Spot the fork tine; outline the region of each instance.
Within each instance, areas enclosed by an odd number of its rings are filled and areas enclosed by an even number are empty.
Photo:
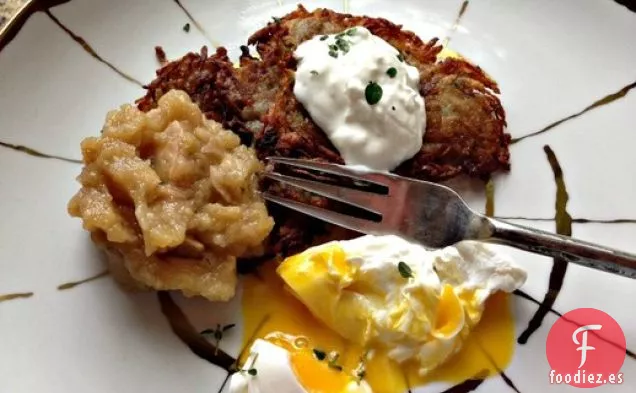
[[[369,211],[374,213],[381,214],[381,212],[373,208],[383,206],[386,202],[378,199],[386,199],[385,195],[371,193],[339,186],[288,176],[270,172],[263,175],[273,180],[281,182],[313,193]]]
[[[384,180],[389,180],[389,175],[377,173],[361,171],[336,164],[326,163],[300,159],[294,159],[283,157],[268,157],[267,160],[272,163],[285,165],[298,168],[320,171],[334,175],[337,175],[367,182],[376,186],[388,188],[389,186]]]
[[[339,226],[358,232],[369,234],[380,235],[390,233],[390,231],[387,231],[384,225],[372,221],[349,216],[339,213],[319,208],[285,198],[282,198],[266,192],[262,196],[267,200],[291,209]]]

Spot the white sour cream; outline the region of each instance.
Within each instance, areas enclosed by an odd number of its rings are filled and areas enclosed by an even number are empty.
[[[361,165],[371,169],[385,171],[393,169],[406,160],[414,156],[421,148],[426,122],[424,100],[419,93],[419,71],[405,63],[397,49],[382,39],[370,33],[366,28],[356,27],[339,34],[318,36],[299,45],[294,55],[298,62],[294,90],[295,95],[309,113],[314,122],[325,132],[348,165]],[[379,88],[382,92],[379,101],[375,102]]]

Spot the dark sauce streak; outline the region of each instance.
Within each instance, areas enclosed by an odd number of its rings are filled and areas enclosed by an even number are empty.
[[[572,218],[572,223],[577,223],[586,224],[590,223],[605,224],[632,224],[636,223],[636,219],[629,219],[625,218],[621,219],[594,219],[576,218]],[[497,219],[504,220],[534,221],[541,222],[551,222],[555,220],[554,218],[535,218],[531,217],[511,216],[498,216]]]
[[[219,388],[217,392],[218,393],[222,393],[225,387],[232,375],[232,373],[229,373],[228,371],[228,373],[224,379],[223,382]]]
[[[538,305],[542,304],[541,303],[540,301],[534,298],[525,292],[520,290],[516,290],[512,293],[517,296],[530,301]],[[550,312],[560,317],[562,316],[562,314],[552,308],[550,308]]]
[[[489,217],[493,217],[495,213],[495,188],[493,179],[489,178],[486,183],[485,188],[486,199],[485,208],[485,215]]]
[[[26,292],[22,293],[12,293],[8,294],[0,295],[0,303],[2,302],[14,300],[19,299],[23,299],[32,297],[35,294],[32,292]]]
[[[143,84],[134,78],[126,74],[120,70],[111,63],[99,56],[89,44],[85,40],[74,33],[59,21],[50,11],[51,7],[67,3],[71,0],[31,0],[20,13],[10,20],[0,36],[0,51],[2,51],[15,37],[22,28],[30,16],[36,12],[40,11],[44,12],[47,16],[85,50],[89,54],[98,61],[105,65],[125,79],[142,87]],[[58,158],[64,160],[69,160],[64,158],[54,156],[53,158]]]
[[[508,386],[513,390],[518,393],[521,393],[510,378],[503,372],[501,372],[500,375],[502,379],[507,386]]]
[[[219,388],[217,393],[221,393],[224,389],[229,380],[233,373],[235,373],[243,367],[239,363],[241,359],[249,349],[265,324],[269,321],[270,317],[271,316],[267,315],[260,321],[256,328],[252,333],[239,353],[239,355],[228,372],[222,384]]]
[[[453,386],[448,389],[443,391],[442,393],[468,393],[474,391],[483,383],[485,379],[488,375],[488,370],[483,370],[475,375],[475,376],[459,384]]]
[[[219,46],[207,33],[199,22],[195,20],[191,13],[184,7],[180,0],[174,0],[174,1],[177,5],[185,14],[190,21],[205,38],[216,48]]]
[[[614,0],[618,3],[624,6],[628,9],[633,12],[636,12],[636,0]]]
[[[266,315],[259,323],[248,339],[243,347],[239,353],[235,363],[234,362],[233,370],[238,370],[242,367],[239,364],[240,360],[245,354],[249,349],[258,336],[258,334],[265,325],[270,319],[270,315]]]
[[[512,293],[517,296],[532,302],[538,305],[542,305],[539,301],[528,294],[520,290],[517,290]],[[622,347],[615,343],[604,338],[605,337],[599,336],[595,331],[590,331],[591,334],[597,337],[602,340],[622,349]],[[636,360],[636,353],[626,348],[626,356]],[[551,308],[549,311],[559,317],[563,317],[563,314]],[[565,317],[564,320],[573,324],[578,325],[576,322],[571,320]]]
[[[636,223],[636,219],[611,219],[607,220],[589,219],[573,219],[572,222],[575,223],[591,223],[612,224],[613,224]]]
[[[464,0],[459,10],[456,18],[452,26],[448,32],[446,37],[444,41],[444,46],[447,46],[449,43],[453,34],[455,33],[467,9],[469,4],[469,0]]]
[[[511,140],[511,145],[521,141],[527,138],[530,138],[544,133],[568,121],[576,118],[596,108],[606,105],[626,96],[630,90],[636,87],[636,81],[622,88],[616,92],[610,94],[596,101],[579,112],[576,113],[554,122],[540,130]]]
[[[72,39],[81,46],[84,50],[86,52],[95,59],[105,65],[112,70],[125,79],[141,87],[143,86],[143,84],[131,76],[125,73],[119,69],[114,65],[100,56],[83,38],[77,35],[73,32],[67,27],[56,17],[48,9],[44,11],[46,15]]]
[[[497,371],[500,376],[504,382],[508,386],[517,393],[521,393],[510,378],[506,375],[503,369],[501,369],[489,352],[486,350],[479,340],[476,340],[476,342],[481,351],[491,364]]]
[[[529,322],[527,328],[521,334],[518,339],[518,344],[526,344],[531,335],[540,327],[544,318],[552,308],[562,287],[568,264],[567,260],[559,258],[553,258],[553,266],[549,277],[548,290],[537,310]],[[567,210],[567,203],[569,198],[563,176],[562,169],[552,149],[546,145],[544,150],[554,175],[557,190],[556,192],[555,211],[556,233],[570,237],[572,233],[572,219]]]
[[[501,220],[511,220],[528,221],[549,222],[555,221],[554,220],[554,218],[536,218],[532,217],[512,216],[497,216],[493,218],[495,218]]]
[[[46,10],[52,7],[69,2],[71,0],[30,0],[20,12],[10,19],[8,23],[4,28],[0,30],[2,33],[0,36],[0,52],[12,41],[31,15],[36,12]]]
[[[178,305],[174,301],[169,293],[161,290],[157,295],[161,308],[162,312],[168,321],[172,330],[182,342],[186,344],[195,355],[229,372],[233,369],[233,367],[237,360],[215,346],[202,336],[199,333],[192,325]]]
[[[57,289],[61,291],[62,290],[66,290],[71,289],[77,286],[94,281],[107,276],[109,275],[109,271],[105,270],[93,276],[78,281],[65,283],[58,286]]]
[[[0,141],[0,146],[10,149],[36,157],[42,158],[53,159],[71,163],[79,164],[83,161],[74,159],[43,153],[34,149],[21,145],[16,145]]]

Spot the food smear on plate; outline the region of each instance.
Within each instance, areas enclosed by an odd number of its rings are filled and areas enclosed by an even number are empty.
[[[452,247],[433,251],[394,236],[368,236],[351,240],[326,243],[286,259],[278,267],[264,266],[259,273],[260,278],[246,277],[242,302],[246,332],[253,332],[264,318],[269,319],[258,331],[258,337],[283,347],[304,361],[303,366],[295,368],[298,380],[307,388],[307,381],[322,381],[311,376],[325,366],[349,380],[363,379],[375,393],[405,392],[407,388],[438,380],[453,382],[462,381],[486,370],[492,375],[505,368],[511,359],[514,347],[514,328],[507,294],[520,287],[526,281],[526,273],[507,258],[493,251],[491,247],[480,243],[464,242]],[[310,392],[331,391],[315,386]]]
[[[399,51],[381,38],[374,35],[364,27],[353,27],[337,34],[318,35],[300,44],[293,55],[298,62],[293,91],[296,97],[308,112],[313,120],[328,137],[348,165],[360,165],[374,170],[387,171],[395,169],[398,165],[411,158],[421,149],[426,122],[424,99],[419,93],[420,77],[418,69],[407,64]]]
[[[119,282],[130,288],[182,291],[187,296],[199,295],[211,300],[228,300],[234,296],[236,282],[236,257],[261,255],[263,242],[273,227],[273,222],[257,189],[257,174],[264,168],[252,149],[240,144],[239,137],[219,124],[206,118],[185,92],[172,90],[160,99],[156,108],[145,113],[128,104],[109,113],[100,136],[87,138],[81,143],[84,167],[78,179],[82,187],[69,203],[68,210],[71,215],[82,219],[84,228],[89,231],[94,242],[107,252],[110,271]]]

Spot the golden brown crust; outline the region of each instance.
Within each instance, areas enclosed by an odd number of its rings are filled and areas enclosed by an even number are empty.
[[[296,10],[253,34],[248,42],[256,46],[262,60],[261,65],[267,69],[278,68],[281,75],[276,99],[268,114],[264,117],[262,131],[256,135],[256,148],[260,158],[273,155],[322,159],[341,163],[342,159],[323,133],[313,122],[293,95],[294,50],[302,42],[316,35],[335,33],[356,26],[363,26],[398,49],[408,63],[419,69],[421,77],[421,91],[426,103],[427,127],[421,151],[396,170],[400,175],[435,181],[443,180],[462,174],[478,177],[485,177],[498,170],[509,169],[508,145],[511,138],[504,131],[505,115],[500,102],[495,93],[499,93],[498,85],[479,68],[461,59],[436,60],[441,48],[435,39],[425,43],[416,35],[385,19],[354,16],[323,9],[309,12],[301,6]]]
[[[499,92],[496,83],[487,77],[480,68],[459,59],[448,58],[436,64],[427,72],[423,74],[421,91],[425,98],[427,121],[427,127],[421,151],[396,169],[397,174],[410,177],[432,180],[444,180],[462,174],[483,178],[499,170],[509,170],[509,150],[510,136],[503,130],[506,124],[504,111],[499,100],[492,92]]]
[[[188,53],[179,60],[167,63],[157,70],[155,79],[145,87],[147,91],[146,95],[136,102],[139,109],[146,112],[156,107],[159,99],[170,90],[184,90],[200,108],[207,118],[221,123],[224,128],[231,129],[247,144],[251,143],[252,132],[246,128],[240,113],[250,104],[249,95],[243,93],[242,84],[237,80],[234,68],[224,48],[218,48],[213,56],[208,56],[208,49],[204,46],[199,53]]]
[[[309,12],[300,5],[296,10],[254,33],[247,42],[255,47],[259,58],[250,55],[248,48],[243,46],[239,69],[232,68],[222,48],[213,57],[189,54],[179,61],[168,64],[159,71],[145,98],[140,101],[140,108],[146,110],[154,105],[155,97],[171,88],[179,88],[188,92],[210,118],[216,119],[246,139],[245,133],[252,132],[259,159],[274,155],[343,163],[342,158],[323,132],[312,120],[293,94],[295,63],[293,52],[300,43],[316,35],[336,33],[355,26],[363,26],[398,49],[408,63],[419,69],[421,78],[420,92],[425,97],[427,126],[421,151],[396,169],[400,175],[439,182],[463,174],[484,179],[496,171],[509,169],[509,135],[505,133],[505,114],[497,95],[498,85],[479,68],[462,59],[437,60],[442,48],[434,38],[426,43],[414,34],[385,19],[343,14],[324,9]],[[284,209],[269,207],[277,224],[270,238],[273,251],[285,254],[300,250],[311,242],[315,233],[331,232],[318,222]],[[296,191],[279,187],[269,190],[295,199],[325,206],[326,200],[313,198]],[[201,95],[200,88],[207,92]]]
[[[384,39],[400,51],[404,56],[407,62],[419,68],[435,63],[437,55],[442,48],[435,44],[439,41],[435,38],[426,43],[413,33],[402,29],[401,26],[382,18],[373,18],[339,13],[326,9],[318,9],[310,13],[300,4],[296,10],[280,19],[270,23],[264,28],[256,32],[248,40],[248,44],[256,46],[257,50],[263,59],[273,52],[277,52],[277,56],[286,55],[291,57],[298,44],[316,35],[337,33],[354,26],[363,26],[376,35]]]

